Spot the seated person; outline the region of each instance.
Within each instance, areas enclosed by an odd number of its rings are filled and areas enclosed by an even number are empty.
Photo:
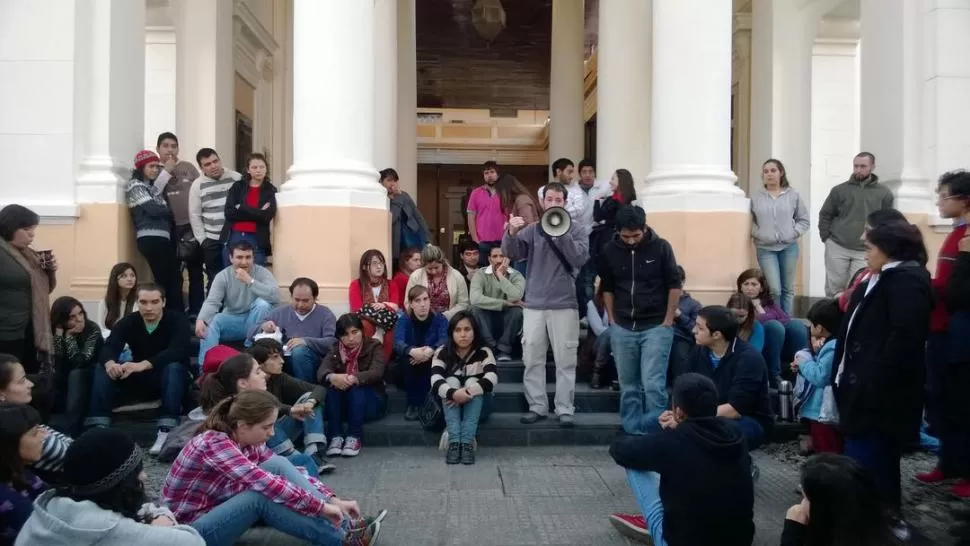
[[[325,356],[336,341],[334,334],[336,318],[329,308],[315,302],[320,292],[316,282],[309,278],[301,277],[294,280],[290,285],[291,305],[277,307],[268,313],[262,323],[251,330],[249,334],[251,339],[260,334],[279,334],[280,340],[284,347],[284,361],[293,375],[300,380],[312,382],[321,359]]]
[[[639,540],[650,538],[655,546],[751,546],[755,531],[753,516],[754,494],[750,472],[751,462],[741,431],[726,419],[718,417],[718,391],[710,378],[688,372],[675,380],[672,396],[672,410],[664,424],[665,431],[657,434],[619,436],[611,445],[610,454],[618,464],[626,469],[627,478],[649,530],[643,528],[643,517],[615,514],[610,519],[620,532]]]
[[[161,394],[157,439],[149,452],[156,456],[160,451],[170,429],[178,424],[183,398],[190,378],[189,359],[190,338],[185,316],[164,308],[166,299],[163,289],[155,284],[143,284],[138,287],[138,312],[127,315],[116,324],[102,351],[99,365],[95,366],[90,411],[84,423],[86,427],[97,426],[108,427],[119,391],[124,391],[125,397],[148,401]],[[117,360],[126,345],[130,347],[133,361],[120,365]]]
[[[394,302],[401,308],[404,308],[404,299],[407,293],[406,290],[408,281],[411,273],[421,267],[420,248],[404,248],[401,253],[398,264],[398,270],[391,279],[391,283],[395,285],[399,299]]]
[[[446,464],[475,464],[474,444],[485,400],[498,382],[496,362],[492,353],[476,330],[478,326],[473,316],[467,311],[460,311],[449,320],[447,340],[443,347],[436,350],[431,367],[431,390],[441,398],[446,428],[445,434],[447,439]]]
[[[501,247],[491,247],[488,258],[489,265],[476,273],[471,283],[470,298],[470,309],[478,323],[483,343],[495,352],[499,361],[509,361],[515,347],[519,345],[523,323],[522,300],[525,288],[525,279],[522,274],[511,268],[509,260],[504,256]]]
[[[216,275],[196,321],[195,332],[200,339],[198,363],[204,362],[206,351],[222,342],[243,341],[249,346],[248,333],[263,323],[266,315],[279,300],[278,283],[269,270],[253,263],[253,245],[244,239],[230,245],[231,264]]]
[[[323,402],[327,393],[324,387],[295,378],[283,372],[283,346],[273,339],[262,339],[255,342],[250,352],[266,376],[266,390],[275,396],[284,407],[289,405],[289,410],[276,422],[274,435],[267,443],[277,453],[284,456],[292,454],[296,448],[295,443],[302,439],[304,454],[313,458],[321,473],[332,472],[336,468],[324,458],[327,443],[324,431]]]
[[[434,351],[445,342],[448,322],[443,315],[431,312],[430,299],[427,288],[423,286],[413,286],[408,294],[408,313],[401,316],[395,330],[394,357],[394,369],[393,374],[401,383],[406,394],[406,409],[405,420],[412,421],[419,419],[419,410],[426,400],[430,387],[431,362]]]
[[[668,370],[668,387],[672,386],[674,377],[680,375],[695,344],[694,341],[693,330],[698,313],[702,306],[688,291],[682,290],[679,299],[674,321],[674,336],[671,348]],[[677,268],[682,286],[686,281],[686,273],[683,267],[678,264]]]
[[[738,292],[731,295],[728,300],[726,306],[733,313],[739,324],[738,337],[760,352],[764,349],[765,335],[764,328],[761,323],[756,320],[756,311],[752,300],[742,293]]]
[[[426,286],[429,290],[432,312],[443,314],[448,319],[460,310],[467,309],[469,305],[468,286],[463,275],[456,269],[450,266],[441,248],[436,246],[428,245],[421,250],[422,267],[412,273],[407,285],[407,290],[416,285]]]
[[[463,276],[469,289],[473,279],[479,269],[480,257],[481,259],[479,244],[469,238],[461,240],[458,245],[458,250],[460,259],[460,263],[456,270]]]
[[[592,339],[593,365],[592,372],[590,376],[590,386],[594,389],[600,389],[606,387],[612,377],[616,376],[615,362],[613,362],[610,332],[611,321],[603,299],[601,278],[597,275],[594,279],[594,296],[587,303],[586,315],[588,328],[587,337],[584,343],[588,344]]]
[[[386,365],[380,342],[363,335],[363,324],[356,314],[344,314],[337,320],[336,333],[339,342],[322,362],[317,374],[318,382],[327,386],[328,390],[325,402],[326,428],[331,437],[326,455],[350,457],[358,455],[361,449],[361,442],[364,422],[382,418],[386,409],[386,398],[383,378]]]
[[[0,442],[4,447],[0,452],[0,543],[11,544],[31,515],[33,508],[33,501],[48,487],[41,479],[29,471],[27,467],[41,460],[43,442],[48,432],[41,424],[41,416],[33,407],[26,405],[3,403],[0,407]]]
[[[402,298],[397,292],[397,285],[387,279],[387,266],[384,256],[379,250],[371,249],[363,253],[359,265],[359,278],[351,282],[349,289],[350,312],[360,315],[364,326],[363,332],[366,337],[371,337],[378,342],[383,344],[382,351],[386,362],[390,357],[393,346],[393,328],[397,318],[389,316],[388,311],[396,314],[400,308],[396,302]],[[379,323],[377,319],[383,315],[387,322]]]
[[[278,421],[279,401],[263,390],[245,389],[235,396],[224,399],[212,409],[197,433],[180,453],[166,477],[160,496],[161,503],[170,508],[178,520],[195,528],[208,544],[233,544],[243,533],[260,520],[276,530],[314,544],[375,544],[385,512],[381,511],[375,518],[363,518],[357,502],[338,498],[326,485],[301,472],[286,459],[276,456],[266,445],[274,424]]]
[[[136,288],[138,281],[136,269],[131,263],[121,262],[113,266],[108,275],[108,285],[104,299],[99,303],[98,318],[99,325],[102,329],[103,338],[107,339],[115,323],[121,318],[134,311],[134,305],[137,299]]]
[[[104,342],[100,328],[95,322],[88,320],[83,306],[75,297],[63,296],[54,301],[51,310],[51,321],[53,329],[53,343],[55,362],[55,388],[61,395],[55,405],[53,422],[57,428],[69,434],[79,434],[80,423],[86,415],[91,393],[91,386],[94,368],[97,364]]]
[[[781,362],[790,363],[796,352],[809,347],[809,335],[807,326],[799,320],[794,320],[774,302],[763,273],[760,269],[752,268],[741,273],[737,280],[737,290],[752,299],[756,312],[756,319],[763,325],[765,332],[765,345],[762,352],[769,368],[769,376],[772,386],[776,386],[782,374],[788,375],[790,371],[781,369]]]
[[[73,443],[65,458],[65,487],[43,493],[34,504],[34,510],[17,539],[16,544],[27,546],[38,544],[54,546],[68,546],[94,543],[105,546],[204,546],[205,542],[196,530],[186,525],[179,525],[170,510],[150,503],[145,491],[146,476],[144,472],[141,452],[131,438],[122,431],[108,428],[88,430]]]

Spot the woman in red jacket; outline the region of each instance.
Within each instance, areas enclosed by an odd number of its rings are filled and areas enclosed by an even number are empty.
[[[364,252],[359,262],[359,277],[350,283],[349,292],[350,311],[359,315],[363,323],[363,334],[382,343],[385,362],[389,360],[393,345],[393,324],[387,323],[379,324],[371,318],[389,312],[396,314],[400,306],[396,303],[401,299],[396,284],[389,281],[386,261],[384,256],[379,250],[371,249]]]

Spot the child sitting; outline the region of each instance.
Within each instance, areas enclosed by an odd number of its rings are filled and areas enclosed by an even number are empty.
[[[818,453],[842,453],[842,439],[831,417],[821,415],[825,389],[830,385],[833,368],[836,340],[835,334],[840,328],[843,316],[836,299],[826,299],[817,302],[808,310],[807,318],[811,322],[812,348],[798,351],[790,368],[797,374],[795,389],[796,404],[799,418],[808,420],[810,429],[810,434],[814,451]],[[820,422],[820,417],[824,418],[827,422]]]

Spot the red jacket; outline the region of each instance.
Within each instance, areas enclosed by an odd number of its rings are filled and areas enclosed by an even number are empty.
[[[363,304],[363,298],[358,280],[354,279],[349,286],[349,296],[350,310],[353,314],[359,311]],[[388,295],[387,299],[378,303],[390,302],[393,303],[398,303],[401,298],[398,292],[397,286],[394,282],[388,281]]]
[[[946,287],[954,268],[959,251],[958,245],[960,240],[967,232],[967,225],[963,224],[954,228],[945,240],[938,255],[935,274],[932,280],[932,286],[937,299],[930,320],[930,331],[935,333],[947,331],[949,322],[949,314],[946,308]]]
[[[399,270],[392,278],[391,283],[396,287],[398,295],[398,299],[392,300],[402,308],[404,307],[404,301],[406,298],[406,287],[410,276]]]

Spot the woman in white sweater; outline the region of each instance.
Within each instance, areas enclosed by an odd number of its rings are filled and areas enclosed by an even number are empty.
[[[469,305],[468,287],[464,278],[459,271],[451,267],[446,259],[442,250],[436,246],[428,245],[421,250],[422,267],[416,270],[411,274],[406,287],[405,294],[409,293],[411,288],[418,285],[427,287],[431,301],[432,312],[442,314],[449,319],[458,312],[467,309]]]

